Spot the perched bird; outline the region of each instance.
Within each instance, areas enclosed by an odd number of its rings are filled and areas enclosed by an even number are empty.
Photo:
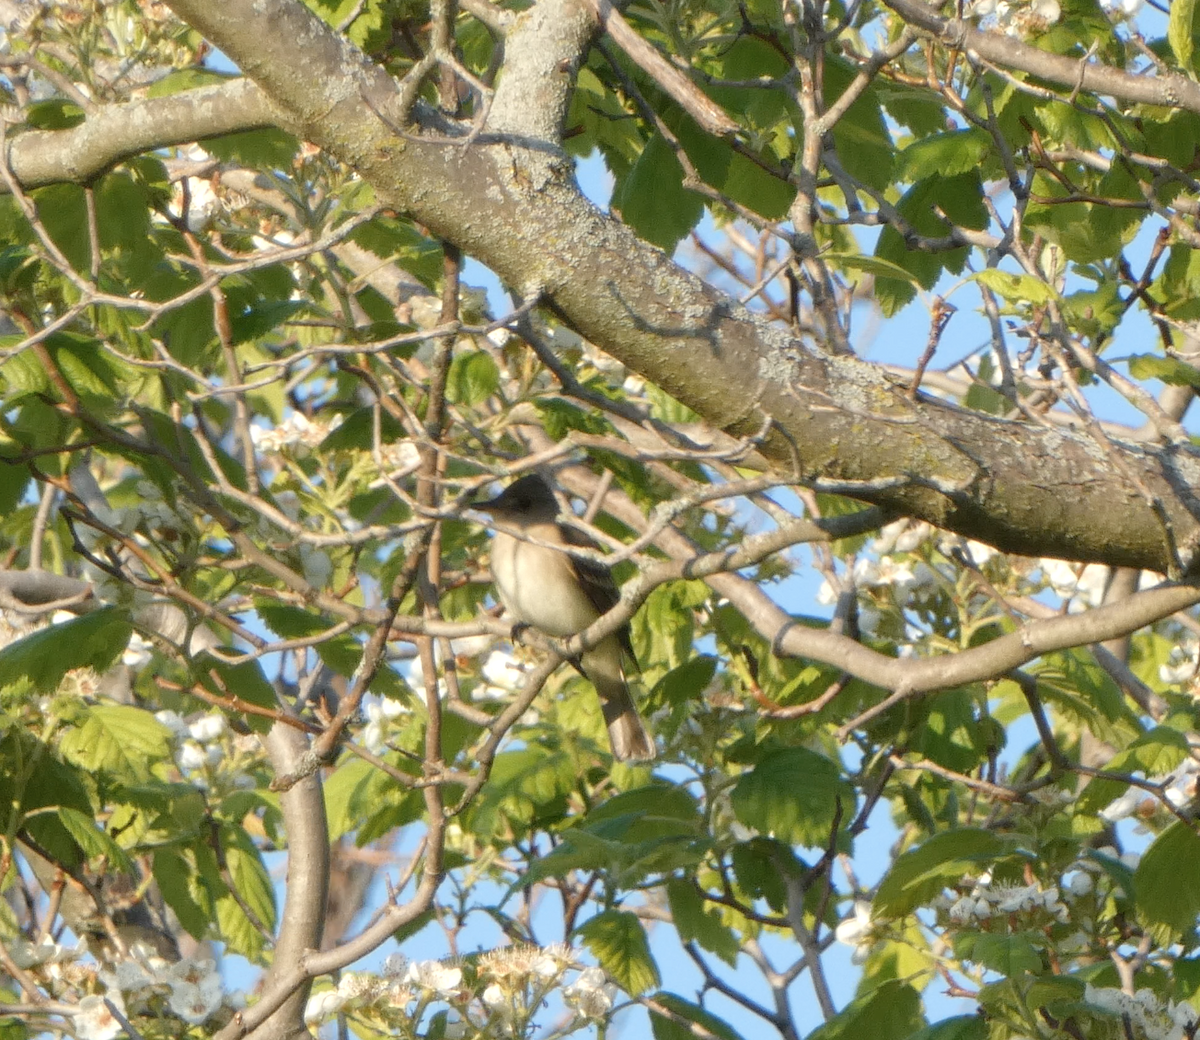
[[[516,480],[495,498],[473,504],[515,532],[497,530],[491,549],[491,571],[500,598],[511,617],[552,637],[565,638],[582,631],[617,603],[619,596],[608,567],[547,546],[554,545],[596,548],[584,534],[558,521],[559,509],[551,487],[542,476],[533,473]],[[624,660],[636,666],[628,624],[581,654],[575,666],[592,682],[599,697],[614,756],[625,761],[653,759],[657,750],[638,713],[626,683]]]

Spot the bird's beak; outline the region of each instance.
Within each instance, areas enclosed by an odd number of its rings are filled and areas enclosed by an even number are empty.
[[[505,505],[503,493],[495,497],[474,499],[468,503],[468,508],[478,511],[487,512],[491,512],[499,506],[501,509]]]

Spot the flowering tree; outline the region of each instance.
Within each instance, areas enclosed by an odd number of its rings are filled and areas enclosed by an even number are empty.
[[[619,11],[606,0],[311,0],[1,3],[4,108],[0,152],[1,609],[0,692],[0,1033],[31,1036],[289,1038],[326,1028],[365,1037],[553,1037],[618,1028],[664,1040],[761,1035],[939,1040],[1194,1037],[1200,1003],[1200,842],[1195,821],[1199,467],[1186,412],[1196,386],[1200,100],[1193,0],[1159,14],[1085,0],[640,2]],[[551,474],[575,525],[621,584],[620,602],[581,635],[557,641],[502,616],[490,587],[487,518],[468,506],[511,475]],[[629,622],[640,669],[633,689],[658,743],[657,763],[614,763],[591,685],[567,663]],[[612,175],[611,213],[580,193],[572,157],[592,157]],[[865,361],[877,323],[901,348],[883,364]],[[505,293],[467,286],[469,258],[491,269]]]

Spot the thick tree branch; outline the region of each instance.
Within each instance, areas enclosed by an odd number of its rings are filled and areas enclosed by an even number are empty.
[[[1075,58],[1054,54],[1009,35],[977,29],[961,19],[943,18],[935,7],[918,0],[884,0],[905,22],[934,35],[942,42],[958,49],[967,51],[1005,68],[1029,73],[1063,86],[1107,96],[1122,101],[1178,108],[1200,114],[1200,84],[1179,75],[1158,76],[1136,75],[1112,68],[1083,56]]]
[[[287,835],[287,857],[286,900],[271,966],[262,984],[269,991],[281,976],[294,974],[306,955],[320,949],[328,894],[329,866],[329,838],[320,776],[310,773],[279,794]],[[310,987],[310,977],[301,977],[294,983],[286,1000],[253,1034],[261,1040],[285,1040],[292,1037],[309,1037],[302,1018]],[[264,741],[276,776],[293,775],[310,752],[307,736],[295,729],[276,722]]]
[[[861,498],[1012,551],[1165,571],[1193,565],[1200,542],[1199,504],[1191,489],[1200,485],[1200,462],[1191,446],[1098,445],[1084,433],[1032,427],[912,396],[878,367],[831,353],[763,321],[683,269],[588,202],[577,189],[570,161],[558,151],[550,128],[562,113],[571,72],[596,25],[580,0],[543,0],[513,21],[501,84],[527,83],[542,111],[521,121],[510,117],[515,99],[498,90],[493,113],[497,120],[469,147],[397,132],[399,87],[391,77],[294,0],[171,1],[171,6],[237,62],[277,104],[283,121],[359,170],[385,203],[410,213],[434,233],[487,264],[527,297],[540,294],[580,333],[735,437],[756,433],[768,419],[774,431],[762,451],[812,486]]]
[[[145,99],[98,109],[77,126],[62,131],[30,131],[13,135],[7,142],[7,162],[17,181],[26,189],[63,181],[85,183],[122,159],[171,144],[183,143],[223,134],[280,124],[282,118],[266,94],[248,79],[235,79],[225,84],[200,88],[168,97]]]

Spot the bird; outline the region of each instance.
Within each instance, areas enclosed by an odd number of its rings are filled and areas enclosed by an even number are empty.
[[[542,475],[534,473],[519,478],[493,498],[472,505],[513,530],[496,530],[491,551],[491,573],[500,599],[511,618],[554,638],[567,638],[583,630],[618,603],[619,595],[608,566],[570,554],[565,546],[597,548],[583,533],[559,521],[559,507],[551,486]],[[656,747],[639,714],[628,687],[625,664],[637,667],[628,623],[584,652],[572,663],[596,687],[613,754],[618,760],[645,761],[655,758]],[[548,545],[564,546],[561,551]]]

